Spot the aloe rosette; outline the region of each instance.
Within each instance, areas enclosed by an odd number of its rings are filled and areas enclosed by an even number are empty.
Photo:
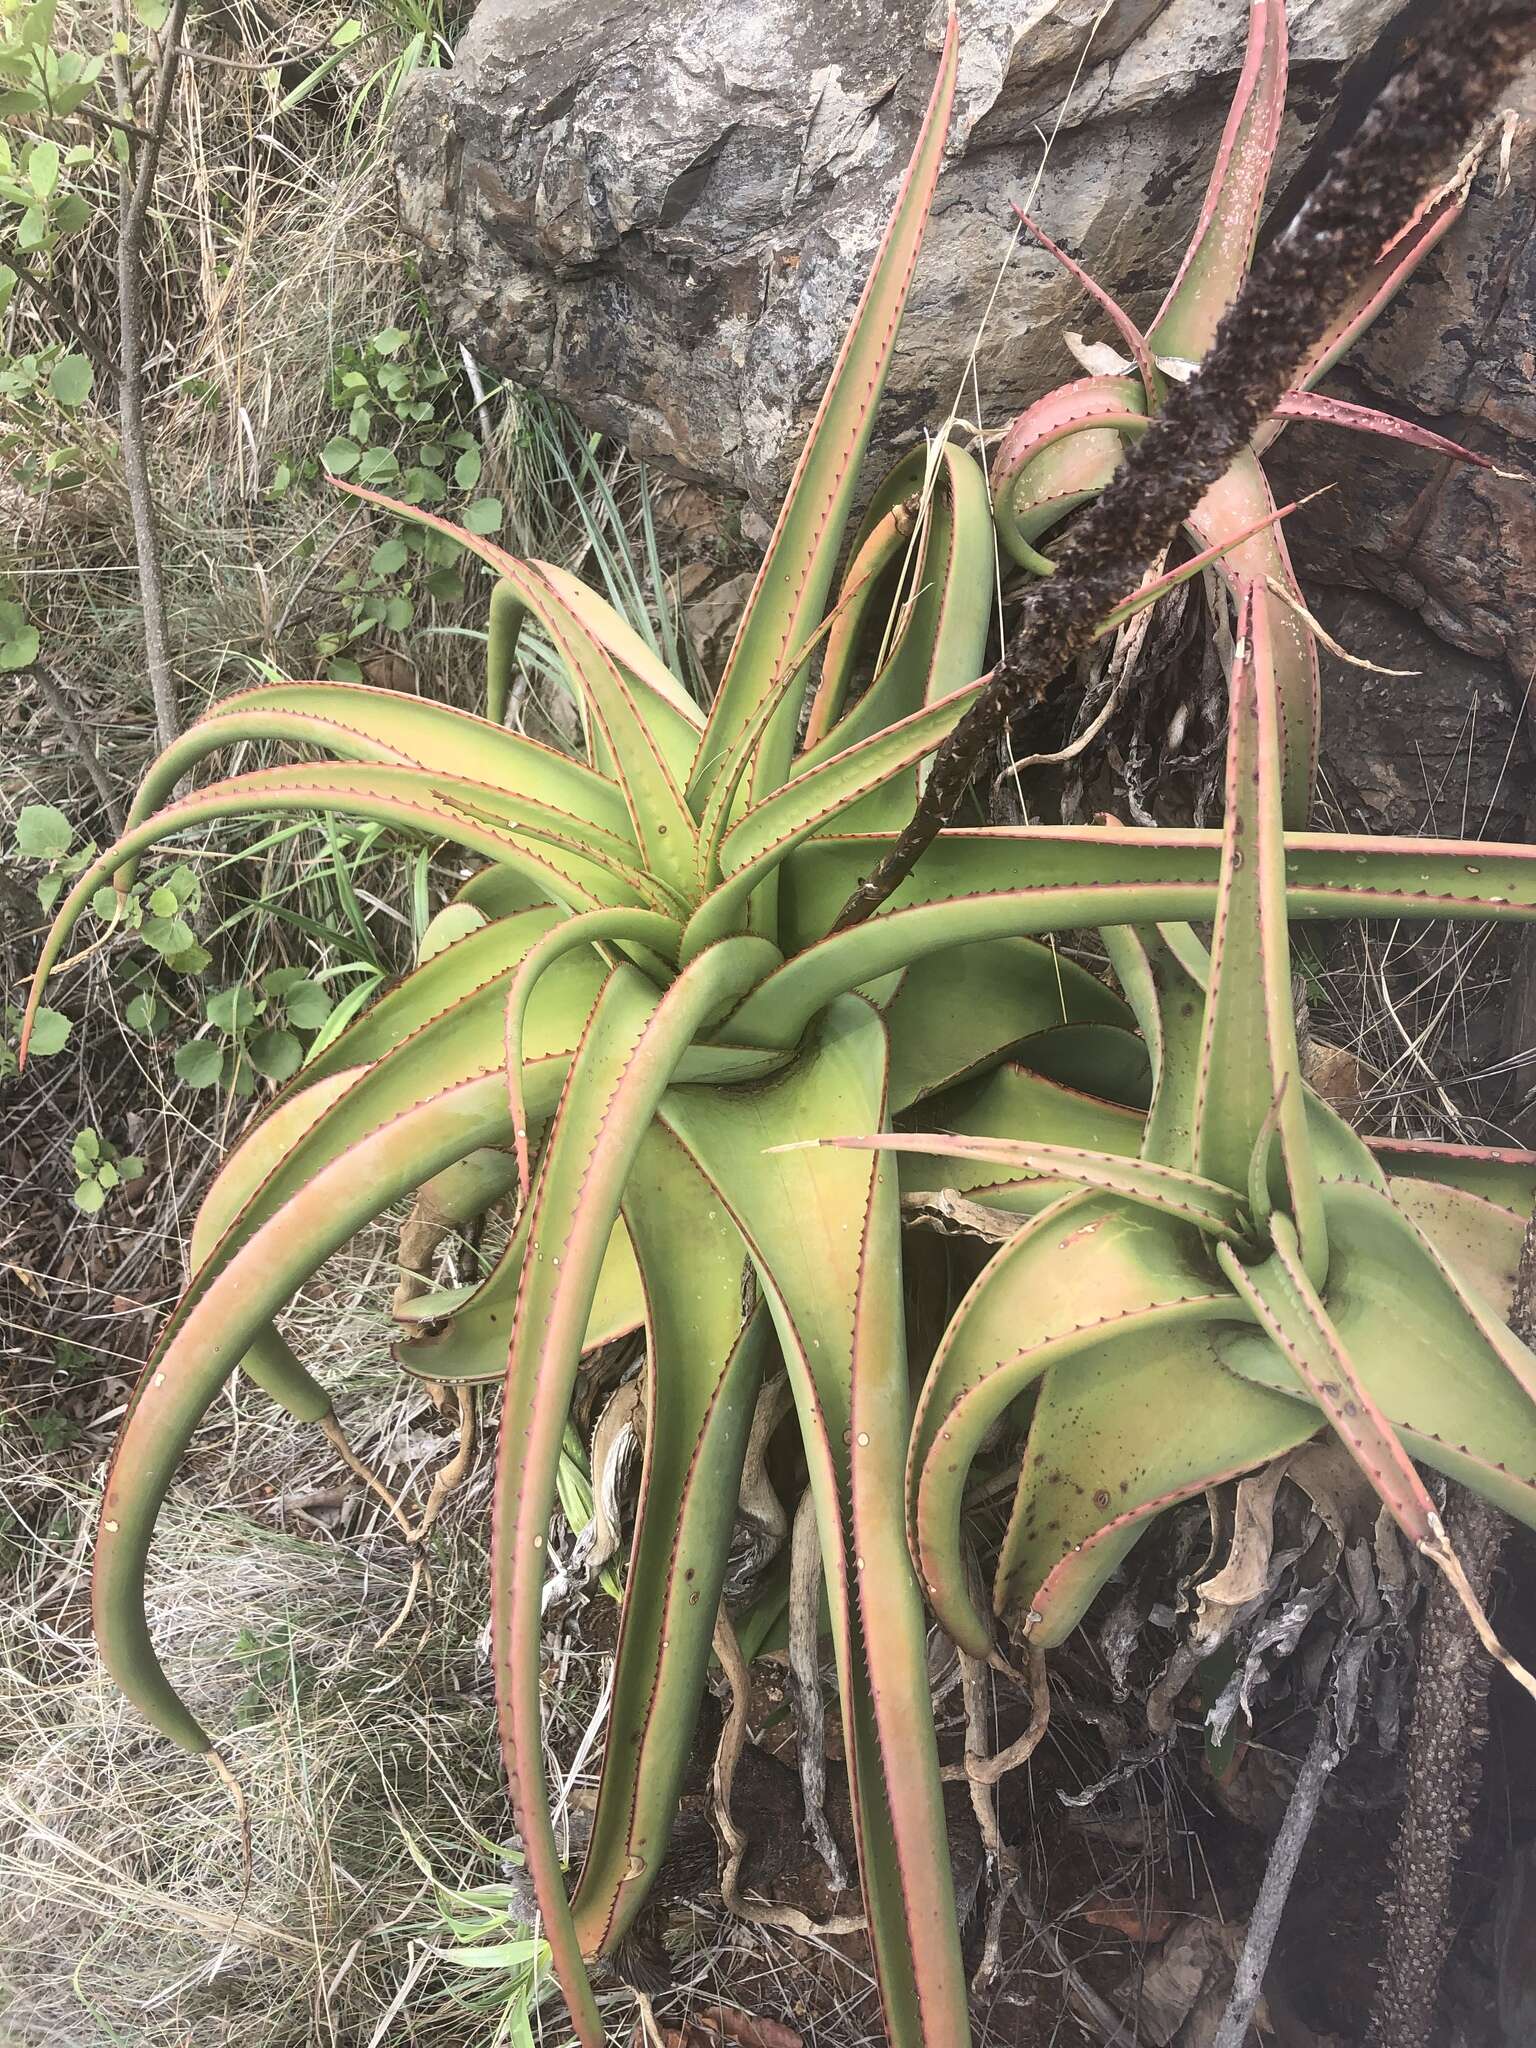
[[[993,1653],[996,1624],[1044,1648],[1060,1642],[1154,1516],[1172,1504],[1287,1451],[1325,1424],[1339,1436],[1412,1543],[1457,1575],[1416,1460],[1461,1480],[1518,1518],[1536,1525],[1536,1359],[1504,1322],[1536,1181],[1536,1153],[1366,1143],[1303,1084],[1295,1034],[1288,925],[1279,694],[1263,606],[1246,587],[1232,687],[1225,824],[1210,953],[1184,923],[1112,927],[1104,935],[1150,1056],[1150,1098],[1144,1113],[1014,1066],[1001,1068],[955,1107],[961,1129],[832,1141],[910,1160],[914,1185],[955,1184],[980,1204],[1033,1212],[977,1279],[942,1339],[915,1411],[906,1478],[909,1543],[930,1606],[955,1641],[978,1657]],[[1032,1402],[1012,1512],[996,1558],[990,1613],[978,1605],[965,1561],[964,1495],[979,1451],[1018,1402]]]
[[[1043,396],[1012,421],[997,447],[991,474],[999,539],[1012,558],[1036,576],[1052,573],[1049,537],[1062,521],[1105,489],[1128,441],[1144,432],[1165,398],[1170,378],[1186,379],[1204,356],[1250,267],[1284,113],[1288,49],[1284,0],[1251,0],[1248,38],[1238,82],[1196,227],[1164,302],[1144,335],[1124,309],[1029,216],[1020,214],[1026,230],[1074,277],[1116,329],[1124,354],[1106,343],[1082,352],[1095,371]],[[1489,468],[1488,458],[1426,428],[1366,407],[1319,395],[1313,388],[1374,320],[1454,223],[1465,206],[1475,155],[1430,196],[1384,247],[1375,266],[1296,371],[1294,385],[1237,461],[1191,512],[1185,528],[1195,548],[1275,510],[1260,455],[1290,423],[1299,421],[1393,438],[1436,454]],[[1259,602],[1267,611],[1281,704],[1286,823],[1306,824],[1316,764],[1319,723],[1317,651],[1281,528],[1272,522],[1223,556],[1218,569],[1233,590],[1243,578],[1259,584]]]
[[[1079,926],[1148,930],[1231,916],[1232,834],[1089,829],[946,831],[878,915],[840,931],[838,911],[914,810],[923,764],[981,689],[995,588],[986,480],[961,447],[922,449],[896,468],[847,537],[858,477],[939,168],[956,71],[951,21],[931,102],[895,210],[707,714],[629,624],[564,571],[456,533],[493,571],[486,719],[366,687],[306,682],[247,691],[217,705],[150,770],[123,837],[75,885],[44,948],[38,992],[90,895],[165,836],[226,816],[341,811],[462,849],[482,864],[432,926],[420,964],[306,1066],[226,1160],[198,1224],[195,1270],[132,1397],[106,1484],[94,1570],[95,1623],[108,1667],[160,1730],[193,1752],[213,1749],[157,1659],[145,1619],[144,1577],[157,1511],[192,1431],[240,1365],[303,1421],[326,1420],[327,1400],[272,1324],[335,1248],[412,1192],[450,1223],[516,1190],[516,1226],[483,1283],[404,1301],[403,1362],[432,1380],[502,1382],[491,1593],[497,1707],[515,1812],[560,1984],[582,2043],[604,2039],[589,1969],[631,1925],[664,1853],[708,1660],[757,1392],[775,1350],[787,1369],[820,1539],[871,1944],[890,2038],[899,2044],[962,2042],[966,2003],[925,1661],[927,1553],[913,1572],[906,1482],[936,1402],[910,1413],[896,1161],[823,1141],[884,1133],[961,1091],[1021,1085],[1020,1050],[1060,1101],[1073,1078],[1126,1074],[1172,1025],[1127,977],[1130,1004],[1040,940]],[[584,1350],[637,1328],[646,1333],[645,1448],[591,1846],[570,1894],[548,1815],[540,1708],[540,1620],[559,1461]],[[1526,918],[1536,914],[1536,859],[1529,850],[1283,834],[1266,812],[1266,887],[1289,916]],[[541,635],[581,712],[585,758],[571,759],[502,726],[522,631]],[[1161,1169],[1181,1245],[1251,1245],[1227,1160],[1200,1154]],[[1239,1351],[1217,1370],[1267,1422],[1237,1437],[1234,1466],[1317,1414]],[[206,754],[251,741],[303,747],[332,758],[258,769],[172,797]],[[1103,620],[1104,631],[1275,516],[1267,504]],[[1318,1214],[1337,1238],[1327,1189],[1295,1204],[1302,1272],[1314,1291]],[[1299,1092],[1280,1105],[1276,1156],[1292,1161]],[[937,1576],[928,1599],[964,1641],[967,1622]],[[1120,1198],[1083,1169],[1084,1203]],[[1146,1187],[1162,1161],[1132,1162]]]

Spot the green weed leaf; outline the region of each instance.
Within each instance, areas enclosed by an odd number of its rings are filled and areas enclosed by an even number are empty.
[[[63,1050],[72,1030],[72,1020],[58,1011],[45,1007],[36,1011],[30,1043],[31,1054],[44,1057],[54,1055]]]
[[[178,1078],[191,1087],[201,1089],[215,1085],[219,1079],[224,1065],[222,1047],[210,1040],[196,1040],[178,1047],[173,1057],[173,1066]]]
[[[26,805],[18,815],[15,831],[15,841],[18,852],[27,858],[58,859],[67,853],[73,838],[73,831],[66,816],[53,805]]]
[[[94,371],[88,359],[82,355],[69,355],[58,359],[50,374],[50,390],[55,400],[65,408],[73,410],[84,404],[94,384]]]

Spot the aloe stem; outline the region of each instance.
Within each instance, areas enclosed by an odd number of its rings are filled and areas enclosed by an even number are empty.
[[[940,830],[954,818],[985,749],[1015,713],[1032,703],[1089,644],[1099,620],[1130,593],[1209,488],[1219,480],[1281,397],[1319,335],[1325,332],[1444,164],[1485,117],[1536,40],[1534,0],[1449,0],[1289,225],[1257,263],[1223,320],[1199,371],[1187,384],[1175,385],[1149,431],[1128,446],[1108,486],[1062,540],[1053,576],[1033,587],[990,682],[936,753],[922,798],[893,848],[851,894],[833,930],[862,924],[890,897]]]
[[[1451,1893],[1466,1821],[1478,1793],[1492,1663],[1481,1649],[1456,1591],[1438,1575],[1428,1586],[1419,1644],[1419,1674],[1406,1746],[1406,1799],[1393,1852],[1394,1883],[1387,1910],[1386,1940],[1366,2048],[1427,2048],[1437,2017],[1441,1982],[1458,1920]],[[1487,1605],[1508,1525],[1500,1509],[1468,1490],[1451,1485],[1445,1511],[1448,1536],[1481,1603]],[[1509,1325],[1528,1344],[1536,1335],[1536,1220],[1534,1214],[1525,1234]]]

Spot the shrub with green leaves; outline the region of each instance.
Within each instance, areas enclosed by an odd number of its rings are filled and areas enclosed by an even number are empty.
[[[302,1419],[335,1430],[329,1402],[273,1323],[335,1248],[413,1193],[448,1225],[516,1194],[512,1233],[483,1281],[401,1290],[402,1365],[438,1385],[502,1384],[490,1593],[498,1718],[515,1814],[553,1965],[583,2048],[605,2041],[592,1970],[632,1925],[665,1853],[716,1631],[760,1645],[785,1604],[770,1575],[721,1606],[739,1500],[763,1475],[756,1421],[788,1375],[780,1466],[809,1498],[819,1538],[869,1934],[889,2038],[898,2045],[963,2043],[969,2023],[926,1657],[930,1610],[976,1656],[1005,1654],[963,1571],[967,1543],[989,1550],[1001,1618],[1028,1643],[1057,1638],[1157,1507],[1327,1425],[1340,1430],[1415,1540],[1452,1570],[1404,1442],[1536,1522],[1536,1363],[1509,1334],[1461,1242],[1474,1203],[1530,1195],[1531,1159],[1436,1156],[1418,1209],[1300,1086],[1289,1007],[1288,921],[1343,917],[1521,919],[1536,917],[1536,852],[1527,847],[1382,841],[1285,829],[1279,681],[1256,578],[1245,578],[1243,649],[1233,668],[1232,801],[1224,833],[1095,827],[946,829],[876,915],[845,925],[848,898],[915,811],[923,765],[981,691],[995,594],[988,492],[971,455],[947,440],[904,458],[847,529],[939,165],[957,65],[951,20],[933,99],[888,229],[707,712],[631,623],[569,574],[354,485],[357,494],[476,553],[493,571],[485,719],[414,697],[330,681],[249,690],[220,702],[150,769],[121,840],[75,877],[41,957],[35,1003],[80,911],[166,837],[229,817],[341,813],[457,848],[480,864],[425,932],[417,968],[328,1038],[223,1162],[192,1236],[193,1273],[132,1398],[105,1488],[92,1591],[103,1657],[156,1727],[195,1754],[213,1751],[151,1643],[143,1584],[157,1514],[183,1449],[237,1367]],[[584,1354],[643,1331],[642,1463],[591,1840],[570,1892],[547,1806],[540,1685],[549,1538]],[[927,1157],[984,1160],[988,1205],[1040,1208],[984,1272],[911,1407],[897,1136]],[[963,1486],[1005,1389],[1038,1386],[1023,1507],[1000,1557]],[[1373,1292],[1396,1247],[1456,1369],[1428,1391],[1372,1341]],[[586,746],[577,760],[504,726],[523,631],[577,702]],[[210,752],[256,740],[326,755],[174,791]],[[1242,519],[1100,621],[1105,634],[1255,530]],[[1040,941],[1085,926],[1105,933],[1123,994]],[[209,1025],[232,1037],[261,1021],[233,999]],[[1049,1526],[1055,1491],[1071,1495],[1073,1526]],[[1116,1346],[1106,1315],[1151,1338]],[[1216,930],[1209,961],[1189,927]]]

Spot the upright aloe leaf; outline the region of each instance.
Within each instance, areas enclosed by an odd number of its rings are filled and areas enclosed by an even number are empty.
[[[809,768],[953,692],[981,674],[994,613],[995,559],[986,481],[973,459],[950,442],[934,450],[916,448],[893,472],[875,502],[917,503],[911,544],[893,550],[895,575],[872,582],[869,595],[828,639],[821,680],[811,711],[800,767]],[[913,806],[914,787],[889,786],[877,800],[867,799],[842,813],[841,829],[858,830],[903,823]],[[869,685],[850,702],[861,657],[873,663]],[[871,625],[884,628],[877,646],[867,646]],[[893,619],[888,606],[900,596],[899,614]],[[874,598],[886,599],[885,611],[874,609]]]
[[[1194,1122],[1196,1170],[1232,1188],[1248,1188],[1258,1151],[1258,1180],[1297,1222],[1308,1272],[1318,1278],[1326,1271],[1326,1244],[1296,1044],[1281,818],[1279,717],[1267,615],[1250,588],[1245,594],[1232,681],[1223,849]],[[1268,1156],[1272,1134],[1278,1137],[1278,1164],[1272,1170]]]
[[[1107,927],[1102,935],[1113,967],[1136,1014],[1152,1055],[1154,1090],[1143,1135],[1142,1156],[1175,1167],[1192,1167],[1195,1159],[1195,1133],[1200,1062],[1198,1049],[1204,1026],[1208,958],[1198,978],[1191,972],[1190,944],[1199,945],[1186,927]]]
[[[707,795],[718,764],[776,670],[815,629],[821,617],[915,266],[943,154],[954,90],[958,48],[958,20],[950,13],[934,91],[887,231],[800,458],[703,733],[689,790],[695,800]],[[785,705],[765,733],[752,788],[762,795],[782,781],[790,760],[796,725],[795,709]]]
[[[1308,823],[1313,799],[1320,728],[1320,689],[1316,643],[1302,615],[1305,609],[1280,524],[1272,522],[1232,547],[1217,566],[1223,579],[1241,598],[1245,583],[1254,585],[1253,607],[1265,615],[1271,669],[1279,703],[1285,821],[1289,828],[1303,828]],[[1275,509],[1268,481],[1255,454],[1245,450],[1199,503],[1187,523],[1188,531],[1204,546],[1247,531]]]
[[[1238,292],[1251,260],[1283,115],[1287,72],[1287,36],[1282,0],[1252,0],[1243,66],[1196,229],[1178,275],[1147,337],[1155,356],[1198,362],[1209,347],[1221,316]]]
[[[743,1292],[747,1250],[718,1196],[672,1133],[655,1123],[643,1139],[623,1200],[644,1290],[646,1326],[645,1454],[593,1829],[571,1910],[584,1953],[610,1949],[634,1921],[665,1854],[702,1695],[768,1330],[766,1316]]]

